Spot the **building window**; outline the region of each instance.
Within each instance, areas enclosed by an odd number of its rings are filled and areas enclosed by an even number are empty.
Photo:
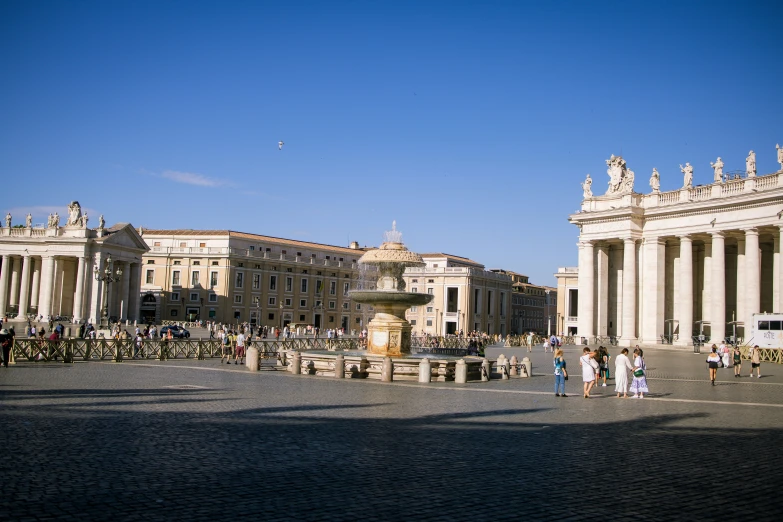
[[[180,271],[174,271],[172,274],[172,285],[175,286],[180,286]]]
[[[418,283],[418,279],[412,279],[412,281],[410,282],[414,283]]]
[[[273,321],[275,320],[275,314],[273,313],[269,313],[268,316],[268,320]]]
[[[349,288],[349,284],[348,282],[344,282],[343,287],[343,294],[344,296],[348,294]]]
[[[417,306],[413,306],[410,308],[410,312],[412,313],[416,313],[417,311],[418,306],[417,308]]]
[[[170,312],[170,316],[172,317],[176,317],[178,314],[178,310],[174,309],[173,308]]]
[[[147,270],[146,273],[146,284],[150,285],[153,284],[154,280],[154,270]]]
[[[288,307],[292,306],[292,299],[290,298],[285,298],[284,303],[286,307]]]
[[[302,293],[306,293],[308,290],[308,280],[304,278],[301,281],[301,291]]]
[[[418,323],[417,322],[414,318],[413,320],[410,320],[409,323],[413,326],[414,326]]]
[[[249,248],[250,251],[254,251],[255,250],[255,246],[252,246],[252,244]]]
[[[199,299],[199,294],[197,293],[190,293],[190,301],[198,301]]]
[[[334,301],[329,301],[329,309],[336,309],[336,302]]]
[[[159,247],[161,246],[161,242],[154,242],[153,245],[155,247]]]
[[[348,302],[344,302],[342,303],[342,307],[344,310],[348,310],[349,308],[349,304]]]
[[[361,305],[362,304],[358,303],[356,305],[356,310],[359,311],[361,310]]]
[[[173,302],[174,301],[179,301],[180,299],[180,293],[178,292],[172,292],[171,295],[171,299],[169,299]]]
[[[210,293],[208,298],[209,302],[216,302],[218,301],[217,296],[218,295],[214,293]]]
[[[293,284],[293,277],[287,276],[286,278],[285,287],[285,291],[288,292],[292,292]]]
[[[317,294],[321,294],[321,293],[323,289],[323,284],[322,280],[318,279],[317,281],[316,279],[316,290],[315,290]]]
[[[429,313],[433,313],[434,309],[435,308],[431,306],[427,306],[429,307],[426,307],[426,312]]]
[[[305,316],[304,314],[300,314],[299,316],[299,320],[300,322],[304,322],[305,320]]]
[[[213,266],[219,266],[219,262],[217,261],[212,261],[211,264]]]
[[[416,293],[418,292],[418,288],[416,287],[412,287],[411,290],[411,292]]]
[[[242,297],[244,297],[240,294],[235,294],[234,299],[234,303],[237,304],[241,304],[242,302]]]
[[[269,286],[269,290],[274,291],[276,291],[277,277],[276,275],[271,275],[270,278]]]
[[[252,304],[255,305],[259,305],[260,303],[260,296],[253,296],[252,299]]]
[[[217,271],[213,271],[210,275],[210,288],[216,288],[218,285],[218,273]]]
[[[428,279],[428,283],[433,283],[435,282],[434,279]],[[437,265],[434,266],[437,267]]]
[[[261,275],[259,274],[254,274],[253,277],[252,288],[255,289],[260,289],[261,279]]]
[[[206,247],[206,243],[204,242],[200,242],[199,245],[200,248],[204,248]]]
[[[196,287],[199,285],[200,273],[199,271],[193,271],[191,275],[191,280],[192,278],[191,285],[192,287]]]
[[[151,260],[147,260],[147,264],[151,265],[155,264],[155,260],[149,259]]]
[[[302,308],[306,308],[307,304],[307,300],[303,299],[300,299],[299,307]]]
[[[268,302],[269,305],[272,306],[276,305],[276,298],[274,297],[269,297]]]
[[[244,274],[242,272],[238,272],[236,275],[235,287],[238,288],[243,288],[243,278]]]
[[[200,266],[200,261],[193,261],[193,265],[196,266]]]
[[[336,295],[336,281],[331,281],[330,283],[330,287],[329,294],[332,295]]]
[[[175,260],[173,263],[173,265],[181,265],[181,261],[179,260]]]
[[[427,319],[426,324],[426,326],[430,327],[434,324],[432,324],[432,319]]]
[[[434,293],[434,288],[428,288],[427,291],[428,294],[433,295]]]

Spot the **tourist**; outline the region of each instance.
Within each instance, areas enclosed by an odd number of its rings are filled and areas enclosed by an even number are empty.
[[[238,365],[238,361],[242,361],[244,365],[245,353],[245,339],[244,330],[240,329],[236,337],[236,348],[234,361],[236,366],[237,363]]]
[[[580,366],[582,367],[583,385],[583,394],[584,398],[589,398],[590,391],[595,383],[596,375],[596,369],[598,368],[598,364],[594,359],[588,347],[583,348],[583,354],[580,358]]]
[[[605,347],[601,347],[599,351],[599,356],[600,376],[603,380],[602,387],[606,387],[606,381],[610,376],[609,368],[609,364],[611,357]]]
[[[533,334],[532,332],[528,332],[526,340],[527,340],[527,350],[528,352],[532,352],[533,342]]]
[[[733,356],[734,370],[735,378],[741,377],[741,366],[742,362],[741,353],[739,346],[735,344],[733,352]]]
[[[545,337],[543,340],[543,345],[544,351],[545,353],[549,351],[549,339]]]
[[[722,361],[722,366],[728,368],[730,365],[730,350],[724,341],[721,345],[721,351],[720,353]]]
[[[752,377],[753,369],[757,369],[757,378],[760,378],[760,352],[759,345],[756,345],[751,348],[750,356],[751,364],[751,371],[749,376]]]
[[[231,364],[230,363],[231,356],[232,354],[230,338],[227,332],[221,330],[218,334],[221,342],[222,350],[222,355],[220,363],[221,365],[226,358],[227,364]]]
[[[601,355],[601,351],[605,347],[601,346],[594,350],[591,355],[593,359],[597,364],[595,371],[595,377],[596,383],[595,385],[596,387],[600,378],[601,371],[600,367]]]
[[[143,352],[143,338],[140,331],[135,336],[134,350],[133,359],[138,358],[139,354]],[[143,359],[143,354],[142,357]]]
[[[715,386],[715,382],[717,370],[719,366],[721,358],[717,352],[717,345],[713,344],[711,351],[706,360],[709,370],[709,377],[712,385]]]
[[[630,389],[634,394],[632,398],[639,398],[643,399],[645,393],[648,393],[648,388],[646,378],[646,364],[643,357],[643,351],[637,346],[634,351],[634,357],[633,378]]]
[[[555,396],[560,397],[567,397],[565,390],[565,381],[567,377],[566,363],[564,358],[562,349],[556,349],[553,362],[554,366],[555,390]]]
[[[617,393],[617,397],[620,398],[622,392],[622,398],[627,398],[628,379],[627,370],[633,370],[633,367],[627,355],[629,351],[627,348],[623,348],[620,355],[618,355],[615,361],[615,390]]]
[[[0,331],[0,344],[2,347],[2,363],[5,368],[8,368],[10,358],[10,354],[13,344],[13,339],[8,329],[2,328]]]

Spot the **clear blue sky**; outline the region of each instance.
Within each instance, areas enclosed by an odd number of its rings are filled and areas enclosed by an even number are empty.
[[[722,155],[727,170],[742,169],[749,149],[756,150],[760,174],[776,170],[775,144],[783,141],[783,50],[780,35],[780,9],[770,2],[389,2],[5,1],[0,4],[0,211],[14,211],[17,224],[31,208],[36,222],[75,199],[90,211],[93,226],[102,212],[108,224],[125,221],[151,228],[224,228],[332,244],[378,244],[394,218],[412,251],[440,251],[469,257],[487,265],[527,273],[533,282],[552,284],[557,266],[575,265],[577,230],[566,219],[581,204],[580,182],[591,172],[598,194],[606,187],[605,158],[621,153],[636,173],[636,190],[647,193],[650,169],[658,167],[663,191],[681,186],[680,162],[695,165],[695,184],[711,181],[709,162]]]

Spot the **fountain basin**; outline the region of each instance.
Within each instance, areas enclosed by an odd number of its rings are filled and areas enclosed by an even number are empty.
[[[435,297],[432,295],[419,293],[382,290],[352,290],[350,293],[351,298],[357,302],[364,303],[377,307],[386,304],[394,305],[396,304],[403,305],[407,308],[411,306],[419,306],[429,303]]]
[[[328,377],[336,376],[337,355],[342,355],[345,369],[345,378],[366,379],[380,380],[384,356],[371,354],[361,351],[333,351],[316,350],[301,352],[301,374]],[[467,381],[481,381],[481,372],[482,358],[469,356],[465,357],[417,354],[392,358],[393,364],[393,381],[417,381],[419,376],[419,365],[425,358],[429,360],[431,365],[430,377],[432,382],[447,382],[455,380],[455,372],[456,362],[461,359],[465,361],[467,368]],[[289,372],[293,359],[294,350],[286,351],[286,359],[289,364]]]

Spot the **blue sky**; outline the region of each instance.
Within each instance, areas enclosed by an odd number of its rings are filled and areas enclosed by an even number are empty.
[[[681,186],[680,162],[695,165],[695,184],[711,182],[710,161],[721,155],[728,171],[742,169],[749,149],[755,150],[760,174],[776,170],[775,143],[783,143],[783,50],[779,35],[779,9],[769,2],[408,2],[404,1],[302,2],[45,2],[5,0],[0,6],[0,176],[0,211],[12,210],[18,223],[30,208],[37,223],[75,198],[95,217],[104,213],[107,223],[126,221],[149,228],[223,228],[332,244],[378,244],[395,218],[409,248],[421,252],[447,252],[529,275],[534,283],[553,284],[557,266],[575,265],[578,230],[566,221],[581,203],[580,183],[589,172],[600,194],[607,179],[604,159],[621,153],[636,174],[636,191],[647,193],[652,167],[660,171],[662,191]]]

